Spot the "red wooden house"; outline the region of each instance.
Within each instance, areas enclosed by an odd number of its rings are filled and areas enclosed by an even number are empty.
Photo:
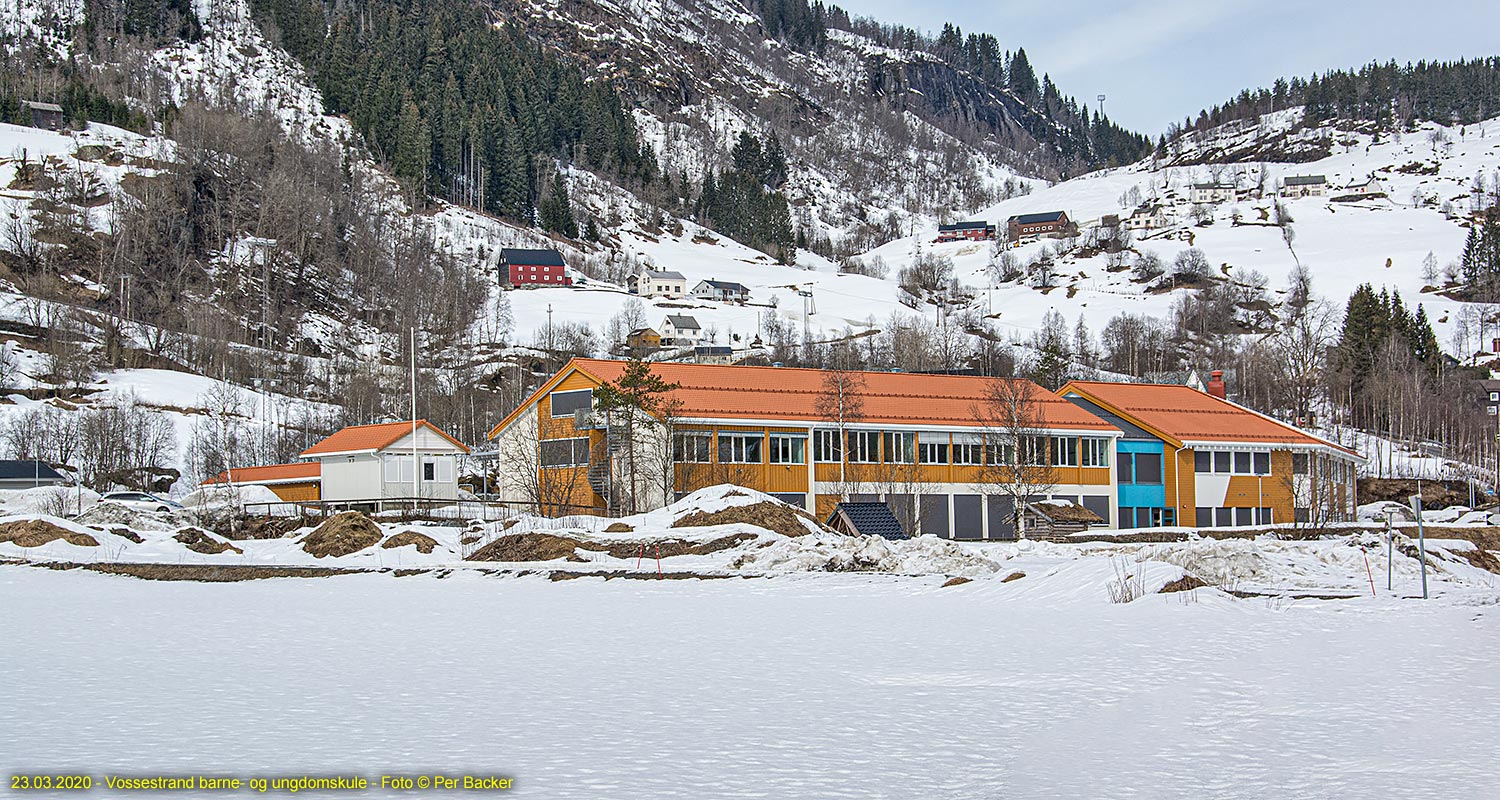
[[[567,286],[573,282],[567,274],[567,267],[558,251],[551,249],[528,249],[502,248],[499,265],[503,282],[511,286],[539,285],[544,286]]]
[[[968,221],[939,226],[937,241],[941,242],[966,240],[977,241],[994,239],[996,234],[996,226],[983,221]]]

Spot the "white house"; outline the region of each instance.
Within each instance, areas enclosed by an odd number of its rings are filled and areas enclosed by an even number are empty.
[[[1168,227],[1173,222],[1161,204],[1149,203],[1140,206],[1121,222],[1127,230],[1152,230]]]
[[[1234,184],[1224,183],[1194,183],[1190,190],[1190,199],[1193,204],[1215,204],[1234,201],[1236,197],[1236,190]]]
[[[680,299],[687,294],[686,278],[680,273],[673,271],[657,271],[648,269],[627,279],[628,289],[631,293],[650,298],[661,297],[671,299]]]
[[[1280,194],[1284,197],[1294,197],[1323,196],[1326,192],[1328,183],[1326,177],[1322,175],[1304,175],[1302,176],[1289,176],[1283,179]]]
[[[1385,188],[1373,175],[1364,180],[1352,183],[1343,189],[1342,193],[1346,195],[1355,195],[1362,196],[1385,195]]]
[[[700,299],[741,302],[748,300],[749,296],[749,289],[741,284],[734,282],[724,282],[711,279],[701,281],[695,286],[692,292],[693,296]]]
[[[670,343],[676,345],[696,345],[702,337],[702,328],[694,317],[687,315],[668,315],[664,318],[661,328],[661,336],[663,344]]]
[[[455,500],[458,496],[457,477],[459,456],[469,452],[468,448],[426,420],[418,420],[346,427],[302,452],[301,459],[319,461],[321,478],[320,498],[323,502],[377,510],[387,506],[399,507],[417,500]],[[420,475],[413,467],[420,461]]]

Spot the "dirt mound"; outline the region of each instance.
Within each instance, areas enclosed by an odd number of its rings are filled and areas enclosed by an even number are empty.
[[[379,528],[367,517],[357,512],[342,512],[331,517],[302,539],[302,549],[318,558],[327,556],[342,557],[376,545],[383,537]]]
[[[682,555],[705,555],[734,547],[757,537],[747,533],[734,534],[705,542],[692,542],[680,539],[616,541],[606,542],[575,538],[540,532],[531,532],[502,536],[469,556],[467,560],[509,562],[546,561],[559,559],[584,560],[577,557],[575,550],[606,553],[612,557],[624,559],[637,557],[643,554],[648,558],[665,558]]]
[[[1187,574],[1180,578],[1164,585],[1159,591],[1159,593],[1174,593],[1188,591],[1198,588],[1209,586],[1209,584],[1193,575]]]
[[[138,534],[127,528],[117,527],[104,529],[110,533],[138,544],[143,543],[144,539]]]
[[[220,541],[201,529],[195,528],[186,528],[178,532],[173,538],[184,545],[191,551],[203,554],[219,554],[228,551],[232,551],[238,554],[243,554],[242,550],[227,542]]]
[[[72,531],[42,520],[24,520],[0,524],[0,543],[9,542],[24,548],[38,547],[60,539],[75,546],[96,547],[100,544],[95,538],[85,533]]]
[[[380,545],[385,549],[392,549],[404,546],[415,546],[421,554],[430,554],[437,545],[436,541],[428,536],[415,531],[407,530],[392,536]]]
[[[1003,578],[1001,582],[1006,583],[1021,579],[1025,577],[1025,573],[1020,571],[1015,571]]]
[[[955,576],[943,583],[941,588],[947,588],[952,586],[956,586],[972,582],[971,578],[960,576]]]
[[[634,528],[629,524],[621,522],[614,522],[607,526],[603,531],[607,533],[624,533],[633,532]]]
[[[1360,478],[1357,485],[1359,501],[1366,504],[1381,501],[1390,501],[1406,504],[1411,496],[1417,494],[1417,481],[1412,479]],[[1468,486],[1460,481],[1439,481],[1423,480],[1420,485],[1424,509],[1440,509],[1456,505],[1468,505]]]
[[[225,538],[235,540],[254,540],[283,538],[288,533],[316,524],[317,520],[310,517],[260,517],[248,516],[215,520],[214,532]]]
[[[675,520],[672,528],[701,527],[740,523],[758,526],[789,537],[801,537],[811,532],[804,521],[811,522],[815,529],[828,530],[807,513],[782,503],[763,501],[758,503],[732,507],[714,512],[691,512]]]

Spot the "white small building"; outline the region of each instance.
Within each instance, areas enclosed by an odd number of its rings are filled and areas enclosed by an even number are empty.
[[[749,289],[743,285],[736,282],[727,282],[710,279],[701,281],[694,287],[692,294],[695,298],[728,302],[743,302],[749,299]]]
[[[680,299],[687,294],[686,278],[681,273],[669,271],[644,270],[639,274],[630,276],[627,280],[628,290],[633,294],[648,298],[660,297],[670,299]]]
[[[450,501],[458,499],[458,457],[469,452],[468,448],[426,420],[418,420],[346,427],[302,452],[300,458],[319,462],[321,466],[321,501],[372,510],[406,505],[418,501]]]
[[[1344,188],[1341,193],[1345,195],[1372,196],[1375,195],[1384,195],[1386,192],[1379,180],[1372,175],[1365,180],[1352,183]]]
[[[1320,175],[1302,175],[1300,176],[1289,176],[1283,179],[1280,192],[1282,197],[1297,197],[1322,196],[1326,193],[1328,184],[1326,176]]]
[[[1161,204],[1147,203],[1137,208],[1121,222],[1127,230],[1154,230],[1168,227],[1172,224],[1172,220]]]
[[[701,340],[703,334],[702,329],[698,322],[693,316],[685,315],[666,315],[660,328],[663,344],[670,344],[682,346],[695,345]]]
[[[1233,184],[1225,183],[1194,183],[1190,190],[1190,199],[1192,204],[1215,204],[1236,201],[1236,189]]]

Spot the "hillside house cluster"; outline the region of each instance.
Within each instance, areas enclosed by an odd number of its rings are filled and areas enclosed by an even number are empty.
[[[1011,216],[1007,222],[1007,234],[1010,242],[1015,243],[1024,238],[1031,238],[1047,236],[1058,237],[1065,235],[1070,229],[1071,223],[1065,210]]]
[[[1033,384],[970,376],[861,372],[863,413],[857,421],[833,421],[815,411],[829,373],[803,369],[676,363],[653,364],[652,371],[680,387],[671,397],[675,410],[670,432],[660,429],[633,470],[617,440],[622,432],[591,413],[594,390],[622,376],[626,362],[575,358],[489,432],[501,447],[535,451],[535,476],[501,491],[519,493],[522,484],[549,486],[572,507],[607,514],[619,488],[634,479],[636,493],[654,507],[711,484],[732,483],[763,491],[828,519],[842,502],[887,504],[906,531],[960,539],[1015,538],[1018,522],[1027,531],[1066,531],[1090,524],[1119,529],[1170,525],[1235,526],[1353,518],[1356,453],[1227,401],[1220,374],[1202,391],[1187,386],[1072,382],[1055,394]],[[1024,433],[999,434],[974,412],[998,386],[1023,393],[1033,409]],[[1048,478],[1035,495],[983,489],[1011,481],[1041,466]],[[668,471],[650,477],[647,461]]]
[[[687,278],[678,272],[646,269],[627,278],[627,290],[632,294],[647,298],[681,299],[687,295]]]
[[[937,238],[937,242],[964,241],[984,241],[996,239],[996,225],[983,221],[966,221],[956,223],[939,225]]]

